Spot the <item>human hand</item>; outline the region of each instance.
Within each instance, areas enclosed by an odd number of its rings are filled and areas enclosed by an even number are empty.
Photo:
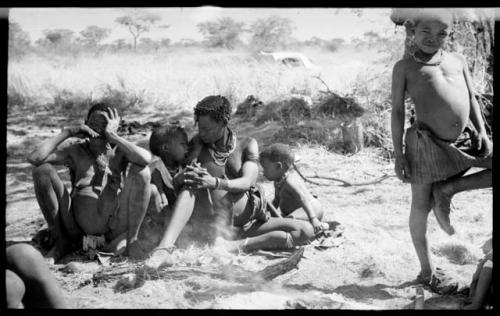
[[[82,124],[78,126],[66,127],[65,129],[70,137],[85,138],[89,136],[93,138],[101,136],[100,135],[89,127],[88,125]]]
[[[398,154],[395,158],[395,172],[397,176],[400,180],[404,182],[408,182],[409,181],[411,176],[408,162],[405,156],[403,155],[398,156]]]
[[[316,234],[320,233],[323,229],[321,221],[316,217],[312,217],[310,221],[314,229],[314,233]]]
[[[480,152],[482,156],[489,156],[492,152],[493,148],[493,144],[492,143],[489,139],[485,131],[481,133],[479,133],[472,138],[472,143],[475,148]]]
[[[120,117],[116,108],[108,108],[106,112],[102,113],[106,121],[106,125],[104,133],[107,138],[111,135],[117,134],[117,132],[120,122]]]
[[[217,184],[217,182],[216,178],[211,175],[207,172],[206,174],[192,174],[187,172],[186,174],[186,178],[184,179],[184,183],[191,189],[203,189],[201,188],[215,189]]]

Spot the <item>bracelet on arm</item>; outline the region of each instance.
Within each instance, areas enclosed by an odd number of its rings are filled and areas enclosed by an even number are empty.
[[[218,189],[222,190],[226,190],[227,192],[228,188],[228,180],[224,179],[220,179]]]
[[[220,183],[220,179],[217,177],[215,177],[215,185],[214,189],[217,190],[219,189]]]

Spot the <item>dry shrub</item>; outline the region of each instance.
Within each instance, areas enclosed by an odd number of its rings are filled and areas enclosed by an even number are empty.
[[[235,113],[235,116],[239,116],[245,119],[250,119],[254,117],[257,113],[257,111],[261,109],[263,105],[263,102],[253,95],[249,95],[242,103],[238,104],[237,109]]]
[[[258,126],[268,121],[279,121],[285,129],[293,127],[301,121],[311,118],[312,112],[310,107],[304,99],[295,97],[293,97],[286,100],[269,102],[262,110],[255,123]]]
[[[334,117],[339,120],[343,122],[350,122],[356,118],[361,117],[365,113],[365,109],[352,97],[341,97],[340,95],[333,93],[329,93],[327,97],[315,108],[316,115],[326,117]]]

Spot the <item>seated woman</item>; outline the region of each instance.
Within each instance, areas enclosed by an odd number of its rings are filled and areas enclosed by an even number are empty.
[[[231,225],[244,226],[251,222],[247,237],[256,236],[260,237],[246,244],[247,249],[266,249],[289,248],[309,240],[315,234],[312,227],[308,222],[286,218],[272,218],[265,212],[256,212],[262,207],[254,196],[259,191],[254,188],[258,175],[258,145],[255,139],[248,137],[238,137],[228,126],[232,107],[224,96],[208,96],[197,104],[194,111],[196,121],[198,125],[198,134],[191,141],[192,145],[187,161],[198,160],[200,165],[189,164],[183,173],[184,188],[178,195],[172,211],[172,216],[164,232],[163,237],[159,244],[152,252],[150,257],[145,263],[145,268],[156,268],[173,264],[171,253],[178,238],[186,225],[191,226],[182,234],[189,234],[192,239],[213,243],[218,236],[229,238],[235,237]],[[249,205],[248,200],[255,202]]]

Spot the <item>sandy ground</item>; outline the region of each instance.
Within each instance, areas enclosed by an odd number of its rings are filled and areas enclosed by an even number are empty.
[[[304,255],[296,269],[268,282],[242,282],[213,278],[203,273],[174,274],[170,277],[147,281],[140,287],[124,291],[117,290],[116,280],[94,285],[89,281],[93,273],[103,267],[97,260],[79,260],[79,271],[70,273],[61,265],[51,266],[67,297],[76,308],[198,308],[235,309],[280,309],[291,308],[332,309],[396,309],[413,308],[415,286],[407,284],[419,273],[419,264],[411,242],[408,226],[410,202],[410,186],[392,177],[374,185],[345,187],[334,181],[314,179],[326,185],[307,184],[312,193],[318,195],[326,209],[325,219],[340,222],[345,230],[336,247],[320,250],[310,245],[305,247]],[[6,242],[29,241],[45,223],[34,196],[30,165],[24,159],[35,143],[59,132],[64,119],[41,114],[21,113],[9,116],[7,128],[6,221]],[[452,238],[441,231],[433,215],[429,215],[428,234],[434,263],[459,282],[461,287],[469,284],[479,259],[483,256],[480,247],[492,234],[492,189],[457,194],[453,200],[455,210],[451,216],[457,232]],[[362,152],[349,157],[326,151],[323,147],[299,145],[295,154],[301,157],[298,165],[304,174],[311,176],[317,174],[340,178],[353,182],[369,181],[385,174],[393,174],[393,163],[380,158],[376,149],[368,148]],[[251,271],[258,271],[285,258],[264,253],[241,255],[219,254],[208,249],[192,248],[184,252],[184,261],[174,268],[217,269],[221,264],[230,262]],[[253,136],[262,144],[268,144],[276,127],[270,122],[255,130],[250,123],[241,123],[236,126],[239,133]],[[425,291],[426,308],[457,308],[461,302],[459,297],[444,297]],[[268,194],[272,194],[272,184],[263,180]],[[68,173],[61,168],[61,174],[68,180]]]

